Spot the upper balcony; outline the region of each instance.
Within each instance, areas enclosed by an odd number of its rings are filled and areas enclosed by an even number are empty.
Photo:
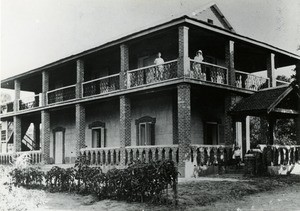
[[[25,112],[41,108],[62,105],[83,100],[91,100],[98,96],[103,96],[128,90],[137,90],[143,87],[152,88],[157,85],[163,86],[169,82],[178,82],[185,81],[200,84],[204,86],[213,86],[218,88],[250,93],[265,88],[274,86],[274,78],[263,77],[256,72],[264,71],[273,77],[272,72],[279,68],[290,65],[295,64],[298,60],[275,52],[271,53],[269,49],[257,46],[250,42],[236,39],[229,39],[228,36],[218,34],[212,31],[189,25],[183,35],[178,29],[182,26],[171,27],[165,30],[147,34],[140,37],[93,51],[80,57],[70,58],[52,65],[48,65],[33,73],[2,83],[2,88],[13,88],[17,90],[33,92],[31,96],[24,98],[16,90],[16,100],[1,106],[1,114],[11,115],[17,112]],[[200,61],[194,57],[199,49],[203,54],[203,60]],[[158,52],[162,54],[163,63],[155,64]],[[275,81],[275,85],[287,85],[283,82]]]

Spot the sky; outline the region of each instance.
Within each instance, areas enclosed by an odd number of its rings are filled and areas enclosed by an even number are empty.
[[[66,57],[100,45],[108,41],[144,28],[173,18],[180,14],[187,12],[191,13],[211,1],[205,0],[82,0],[0,0],[1,4],[1,79],[25,72]],[[297,48],[300,44],[300,0],[216,0],[214,1],[234,28],[237,33],[262,41],[294,53],[300,54]]]

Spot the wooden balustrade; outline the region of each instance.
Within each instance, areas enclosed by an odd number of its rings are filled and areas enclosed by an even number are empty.
[[[178,145],[155,145],[153,146],[130,146],[126,147],[125,152],[125,164],[127,165],[133,162],[134,161],[140,161],[148,163],[152,161],[163,160],[171,160],[175,162],[176,163],[178,163]]]
[[[232,146],[218,145],[191,145],[191,160],[192,162],[196,162],[198,166],[207,165],[207,166],[221,164],[219,163],[224,163],[226,164],[232,158],[233,152]]]
[[[294,164],[299,161],[300,161],[300,145],[258,145],[258,146],[262,152],[264,162],[269,166],[273,166],[286,165]]]
[[[120,160],[121,152],[119,147],[115,147],[111,148],[85,148],[80,150],[81,154],[81,155],[85,156],[87,160],[89,160],[91,165],[98,165],[102,166],[103,165],[107,165],[116,166],[120,164]]]

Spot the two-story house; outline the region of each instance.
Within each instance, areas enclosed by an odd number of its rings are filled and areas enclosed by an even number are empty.
[[[198,163],[216,162],[229,156],[233,143],[239,145],[244,153],[249,147],[249,121],[247,116],[237,119],[228,112],[236,103],[264,88],[276,87],[275,72],[277,68],[297,64],[300,60],[299,56],[259,41],[237,34],[216,5],[212,5],[207,8],[189,15],[184,15],[152,27],[141,30],[99,46],[1,81],[1,88],[15,89],[15,100],[1,107],[1,120],[7,125],[5,138],[1,143],[1,163],[7,162],[12,154],[7,152],[8,145],[13,146],[12,151],[18,153],[29,150],[35,162],[43,161],[48,164],[66,164],[75,162],[76,156],[83,154],[90,158],[92,164],[104,167],[124,167],[133,160],[140,159],[147,161],[158,159],[171,159],[176,162],[183,177],[191,166],[187,161],[199,154]],[[21,91],[28,91],[35,94],[30,101],[20,98]],[[33,139],[25,138],[29,125],[34,125]],[[268,72],[266,78],[252,74],[264,70]],[[158,60],[158,53],[162,55]],[[195,57],[198,52],[201,56]]]

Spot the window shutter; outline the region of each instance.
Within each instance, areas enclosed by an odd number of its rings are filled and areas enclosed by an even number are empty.
[[[151,123],[150,126],[151,130],[150,128],[151,134],[151,143],[149,144],[154,145],[155,145],[155,124]]]
[[[104,128],[104,147],[107,147],[107,130],[108,129]]]

